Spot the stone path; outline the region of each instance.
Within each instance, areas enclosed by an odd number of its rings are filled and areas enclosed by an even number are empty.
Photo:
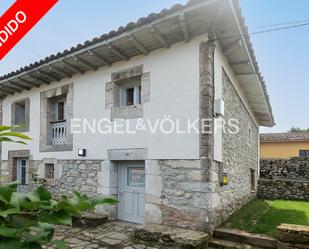
[[[169,248],[158,245],[146,244],[145,242],[137,241],[133,239],[133,233],[135,225],[130,223],[122,222],[117,221],[103,224],[92,228],[77,228],[75,227],[71,228],[59,226],[56,230],[54,238],[56,240],[60,240],[64,239],[67,243],[68,248],[73,249],[108,249],[112,248],[117,249],[158,249]],[[53,248],[52,246],[47,249]]]

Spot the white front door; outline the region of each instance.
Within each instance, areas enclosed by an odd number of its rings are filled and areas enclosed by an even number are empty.
[[[143,224],[145,219],[145,182],[145,167],[143,161],[126,161],[124,162],[119,162],[118,167],[118,197],[119,201],[118,208],[118,219],[135,223]]]

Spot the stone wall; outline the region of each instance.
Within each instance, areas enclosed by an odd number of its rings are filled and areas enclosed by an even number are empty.
[[[55,180],[47,182],[47,186],[51,192],[52,192],[56,195],[63,195],[61,194],[69,195],[76,191],[80,192],[87,195],[91,197],[98,196],[100,192],[98,189],[100,187],[99,180],[99,173],[101,170],[101,165],[102,161],[98,160],[60,160],[52,159],[56,162],[54,166],[55,168]],[[38,173],[40,178],[44,178],[44,170],[43,172],[43,176],[39,174],[44,166],[44,160],[29,160],[28,179],[32,178],[31,177],[31,172]],[[10,173],[8,165],[8,161],[2,161],[1,170],[1,175],[5,176],[5,182],[10,182],[13,180],[9,179]]]
[[[277,248],[280,249],[304,249],[309,248],[309,227],[307,226],[296,225],[290,224],[281,224],[281,225],[277,227],[278,235],[278,244]]]
[[[49,188],[56,194],[71,194],[75,191],[77,191],[87,195],[93,197],[98,195],[98,174],[101,170],[101,161],[97,160],[59,160],[57,163],[57,167],[61,168],[62,172],[61,177],[57,179],[55,185]]]
[[[285,179],[267,179],[261,178],[260,180],[259,178],[258,189],[258,194],[259,198],[270,199],[276,199],[305,200],[309,200],[309,181],[307,180]]]
[[[10,182],[9,179],[9,172],[8,161],[6,160],[7,161],[2,160],[0,166],[0,174],[1,178],[0,179],[0,183],[5,183]]]
[[[212,172],[212,186],[211,209],[212,211],[211,218],[215,226],[218,225],[229,217],[233,212],[237,210],[255,196],[256,192],[252,188],[250,176],[251,176],[251,169],[257,174],[258,170],[258,135],[259,131],[250,115],[243,104],[226,73],[223,70],[223,96],[225,104],[225,111],[224,120],[227,122],[232,119],[238,120],[239,132],[235,134],[223,130],[223,163],[215,163]],[[220,172],[224,172],[228,174],[229,181],[228,185],[222,187],[220,179]]]
[[[162,214],[162,220],[164,225],[176,226],[178,227],[202,230],[206,230],[205,225],[208,220],[208,209],[210,201],[209,198],[210,184],[202,181],[202,168],[199,160],[159,160],[162,182],[162,204],[159,206]]]
[[[225,110],[224,121],[228,123],[232,119],[238,120],[239,132],[236,134],[231,134],[224,129],[222,139],[223,163],[214,160],[214,123],[216,120],[214,117],[214,96],[215,91],[214,76],[214,53],[215,47],[213,43],[209,41],[200,43],[200,120],[210,120],[210,133],[206,133],[200,134],[200,156],[201,172],[200,191],[206,190],[207,194],[201,194],[203,208],[208,209],[208,212],[203,213],[203,209],[201,213],[203,217],[199,219],[204,225],[206,231],[212,232],[214,228],[231,215],[235,211],[255,196],[256,176],[254,186],[250,183],[252,170],[256,175],[258,171],[258,135],[259,131],[257,127],[227,75],[223,69],[222,78],[222,94],[225,104]],[[229,178],[229,184],[225,186],[221,186],[222,172],[227,173]]]
[[[260,161],[260,176],[261,178],[272,179],[279,177],[295,179],[305,179],[309,180],[309,158],[303,157],[293,157],[295,158],[285,159],[264,159]]]
[[[258,184],[258,195],[260,198],[273,199],[292,199],[309,200],[309,158],[295,157],[297,158],[285,159],[265,159],[261,160],[260,165],[260,178]]]

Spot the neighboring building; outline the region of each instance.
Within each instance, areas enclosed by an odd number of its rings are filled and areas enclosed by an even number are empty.
[[[287,132],[285,133],[268,133],[260,135],[260,157],[264,159],[276,158],[280,158],[285,159],[293,157],[309,157],[309,132]]]
[[[154,223],[210,231],[255,195],[259,158],[259,126],[273,126],[274,122],[265,84],[259,71],[247,30],[237,1],[195,0],[184,6],[177,5],[158,14],[153,14],[73,48],[49,57],[0,78],[0,89],[3,99],[3,124],[27,123],[21,130],[34,139],[27,145],[3,143],[2,154],[2,175],[6,175],[8,181],[19,180],[26,191],[32,187],[31,171],[38,172],[40,177],[46,178],[50,189],[56,194],[80,191],[91,196],[113,196],[120,199],[118,207],[100,207],[97,212],[107,212],[111,218],[140,223]],[[184,125],[189,120],[209,120],[211,132],[152,133],[150,129],[142,130],[135,134],[110,134],[105,127],[92,135],[88,126],[87,132],[76,133],[81,119],[87,119],[92,124],[93,119],[109,120],[113,125],[120,120],[139,126],[141,119],[150,120],[154,126],[157,119],[166,119],[166,115]],[[237,119],[239,130],[236,135],[213,124],[225,120],[230,128],[236,128],[232,120]],[[197,130],[202,130],[202,125],[197,122]],[[234,34],[245,34],[238,37]]]

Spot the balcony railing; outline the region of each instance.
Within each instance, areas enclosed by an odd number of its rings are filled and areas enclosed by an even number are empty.
[[[66,144],[67,140],[66,138],[67,126],[65,119],[64,121],[59,121],[51,122],[52,134],[51,140],[51,144],[54,145]]]
[[[28,191],[28,185],[22,185],[20,183],[17,187],[17,190],[15,190],[19,193],[27,193]]]

